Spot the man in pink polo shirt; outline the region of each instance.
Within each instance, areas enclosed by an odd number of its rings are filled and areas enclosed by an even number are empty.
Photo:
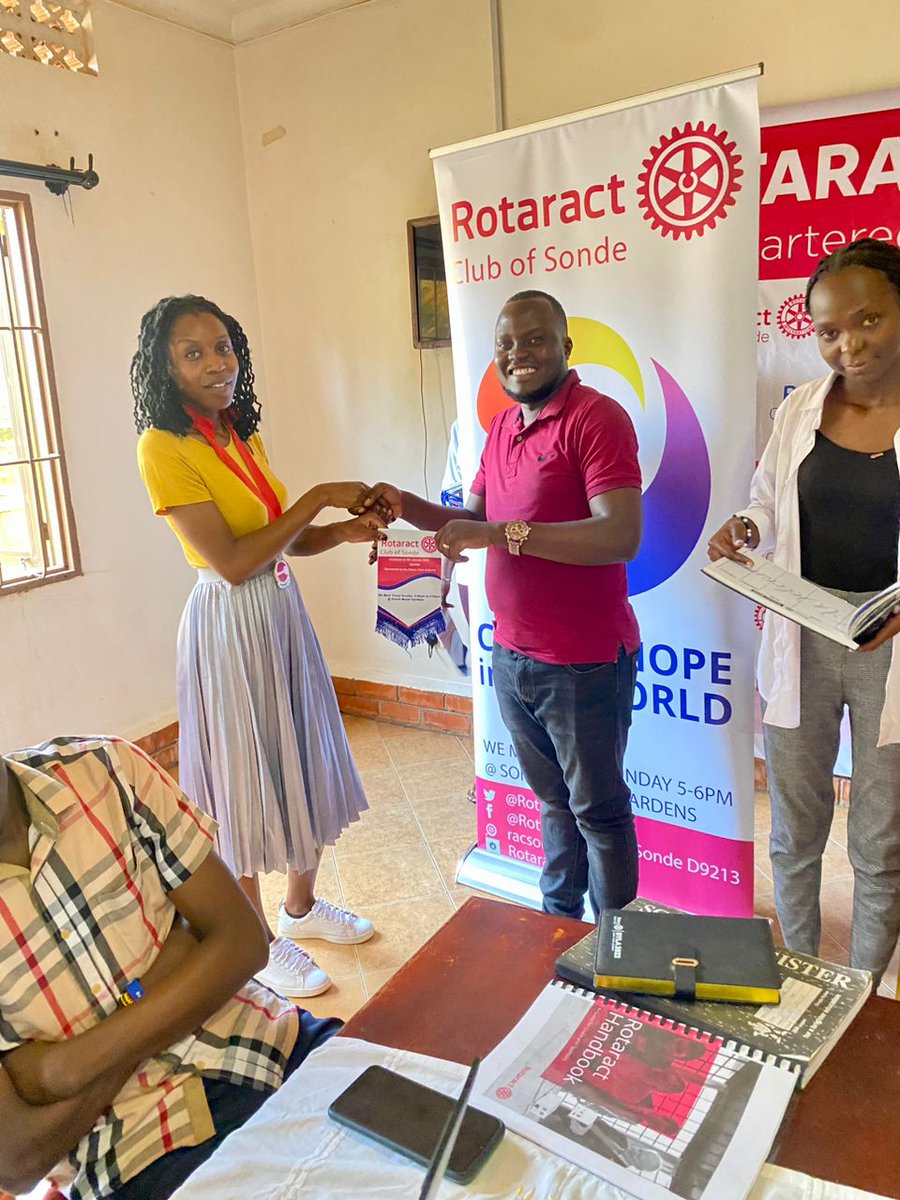
[[[466,508],[450,509],[381,483],[371,492],[417,528],[438,530],[439,549],[451,562],[465,561],[465,550],[487,548],[486,592],[495,617],[493,679],[501,714],[515,746],[526,781],[541,800],[545,863],[540,880],[545,912],[581,918],[587,891],[594,909],[623,906],[637,895],[638,860],[634,821],[622,767],[633,702],[639,631],[627,594],[626,563],[636,555],[641,538],[641,482],[635,434],[629,417],[615,401],[584,385],[567,363],[572,347],[564,311],[557,300],[544,292],[526,291],[514,295],[502,309],[496,325],[494,364],[501,385],[514,404],[494,417]]]

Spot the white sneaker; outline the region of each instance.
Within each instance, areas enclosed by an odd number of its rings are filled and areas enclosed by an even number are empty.
[[[296,940],[320,939],[335,943],[358,944],[368,940],[374,935],[374,927],[371,921],[352,912],[338,907],[322,899],[317,899],[309,913],[296,919],[288,914],[283,903],[279,906],[278,935]]]
[[[282,996],[290,999],[317,996],[331,987],[331,979],[325,971],[317,965],[313,958],[291,941],[279,936],[270,943],[268,965],[255,976],[256,980]]]

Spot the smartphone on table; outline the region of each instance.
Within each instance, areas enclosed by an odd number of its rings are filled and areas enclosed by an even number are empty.
[[[329,1106],[328,1113],[331,1118],[426,1167],[431,1163],[456,1103],[454,1099],[398,1073],[377,1065],[371,1065]],[[470,1182],[502,1139],[505,1127],[498,1118],[473,1108],[466,1108],[445,1172],[448,1178],[461,1184]]]

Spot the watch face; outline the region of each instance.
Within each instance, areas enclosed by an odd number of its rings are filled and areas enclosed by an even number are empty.
[[[508,540],[519,541],[525,540],[530,532],[530,527],[523,521],[514,521],[507,525],[506,533]]]

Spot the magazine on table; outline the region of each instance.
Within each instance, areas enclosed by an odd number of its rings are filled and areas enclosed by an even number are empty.
[[[700,1000],[690,1001],[669,997],[618,993],[616,998],[731,1041],[742,1054],[763,1053],[778,1065],[796,1071],[797,1087],[804,1088],[865,1003],[872,990],[872,974],[867,971],[851,968],[776,946],[776,961],[781,978],[781,1000],[778,1005],[728,1004]],[[591,990],[594,986],[594,957],[597,934],[596,928],[556,959],[556,973],[567,981]],[[639,897],[626,907],[631,910],[669,913],[681,911]]]
[[[740,1054],[727,1042],[610,998],[556,981],[549,983],[516,1027],[484,1060],[472,1102],[501,1118],[508,1128],[643,1200],[744,1200],[767,1157],[794,1087],[793,1073]]]
[[[754,551],[744,548],[740,552],[752,561],[752,568],[724,557],[701,568],[704,574],[763,606],[848,648],[854,649],[872,639],[900,605],[900,582],[892,584],[856,608],[822,588],[779,566]]]

